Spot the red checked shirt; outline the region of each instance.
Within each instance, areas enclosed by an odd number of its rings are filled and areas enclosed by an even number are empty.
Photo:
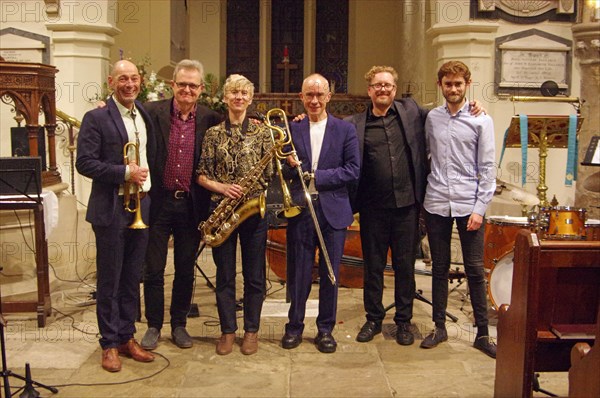
[[[184,121],[181,116],[181,111],[179,110],[175,101],[173,101],[173,108],[171,114],[171,125],[166,166],[163,178],[163,185],[166,190],[180,190],[189,191],[191,183],[194,164],[195,132],[196,120],[196,108],[189,114],[187,120]]]

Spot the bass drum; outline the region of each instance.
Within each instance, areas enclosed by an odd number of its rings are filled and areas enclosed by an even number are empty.
[[[488,294],[493,306],[497,311],[502,304],[510,304],[511,298],[513,272],[514,262],[513,264],[514,252],[510,251],[499,259],[491,270],[488,286]]]
[[[487,217],[484,235],[484,265],[486,278],[489,280],[490,274],[495,265],[501,257],[508,252],[513,250],[516,236],[519,230],[531,228],[527,217],[495,216]]]

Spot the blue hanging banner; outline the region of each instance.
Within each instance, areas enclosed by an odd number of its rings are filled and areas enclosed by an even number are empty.
[[[568,140],[568,146],[567,161],[565,179],[565,186],[572,186],[572,182],[577,179],[577,155],[578,151],[577,138],[576,136],[577,132],[577,115],[569,115]]]
[[[528,119],[527,115],[519,115],[520,119],[520,138],[521,146],[522,168],[522,186],[526,185],[527,171],[527,161],[528,139]]]
[[[510,127],[506,129],[504,136],[503,143],[500,156],[499,163],[498,167],[501,167],[502,162],[505,150],[509,132]]]

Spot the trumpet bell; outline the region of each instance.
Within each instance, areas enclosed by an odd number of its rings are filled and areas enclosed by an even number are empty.
[[[136,215],[133,222],[127,227],[130,229],[145,229],[149,228],[149,226],[145,224],[139,212],[136,212]]]

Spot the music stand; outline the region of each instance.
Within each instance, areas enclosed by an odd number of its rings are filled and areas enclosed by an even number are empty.
[[[528,115],[528,140],[527,144],[528,148],[539,148],[539,172],[540,174],[537,189],[541,207],[549,207],[546,195],[548,188],[545,183],[546,169],[546,159],[548,155],[548,148],[568,148],[569,115]],[[512,117],[506,136],[504,145],[508,148],[521,148],[520,129],[520,116],[517,115]],[[583,122],[583,117],[577,116],[577,131],[578,133]]]
[[[10,398],[12,395],[9,381],[9,377],[13,377],[23,381],[26,383],[20,396],[20,398],[35,398],[39,397],[39,393],[35,390],[34,385],[48,390],[55,394],[59,391],[54,387],[45,385],[36,381],[31,379],[30,363],[25,363],[26,376],[22,376],[11,371],[8,368],[6,356],[5,339],[4,331],[6,323],[2,313],[1,296],[0,297],[0,335],[2,367],[2,377],[4,388],[5,397]]]
[[[591,138],[590,143],[587,149],[585,154],[584,159],[581,163],[581,165],[588,166],[600,166],[600,135],[596,135]]]

